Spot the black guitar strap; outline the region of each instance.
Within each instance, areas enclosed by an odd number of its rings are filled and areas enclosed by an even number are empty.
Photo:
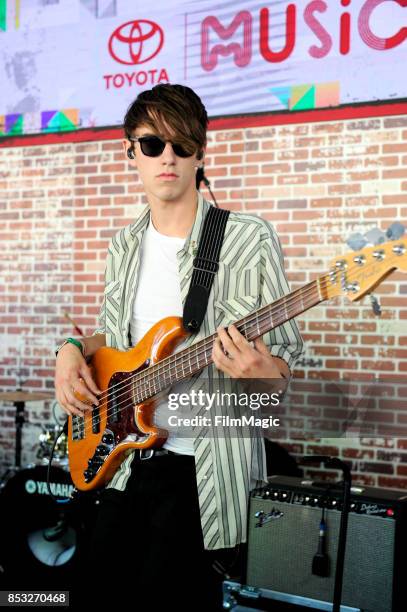
[[[183,325],[186,331],[193,333],[198,332],[203,321],[206,312],[210,291],[213,283],[214,277],[218,270],[220,252],[224,237],[225,230],[230,211],[211,206],[206,215],[198,247],[197,255],[193,261],[193,271],[190,284],[183,311]]]

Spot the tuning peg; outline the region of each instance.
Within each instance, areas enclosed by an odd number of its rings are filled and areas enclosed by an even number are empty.
[[[366,238],[360,233],[355,233],[351,235],[347,241],[347,244],[352,250],[357,251],[361,249],[365,246],[366,246],[367,242]]]
[[[402,224],[398,222],[394,222],[394,223],[390,225],[386,232],[386,236],[391,240],[396,240],[402,236],[405,232],[405,228]]]
[[[381,316],[382,313],[381,306],[376,296],[372,294],[369,295],[373,312],[376,316]]]
[[[386,235],[382,231],[377,228],[368,231],[365,235],[367,241],[373,245],[379,245],[385,242],[386,240]]]

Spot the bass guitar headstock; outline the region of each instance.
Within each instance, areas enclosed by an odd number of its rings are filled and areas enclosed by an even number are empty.
[[[367,294],[372,292],[387,276],[395,270],[407,271],[407,236],[404,236],[405,228],[399,223],[394,223],[385,234],[377,230],[372,230],[364,237],[359,234],[353,235],[347,244],[360,247],[363,243],[367,244],[368,240],[374,239],[375,243],[373,246],[368,246],[347,254],[332,261],[329,273],[319,279],[319,289],[325,300],[341,295],[345,295],[352,301],[357,301]]]

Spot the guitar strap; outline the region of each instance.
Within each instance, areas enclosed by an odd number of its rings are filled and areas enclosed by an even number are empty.
[[[224,237],[225,230],[230,211],[211,206],[208,211],[205,218],[196,256],[193,261],[193,271],[188,293],[185,302],[183,312],[183,325],[186,331],[193,333],[197,333],[203,321],[206,312],[210,291],[213,283],[214,277],[218,270],[219,266],[219,256]]]

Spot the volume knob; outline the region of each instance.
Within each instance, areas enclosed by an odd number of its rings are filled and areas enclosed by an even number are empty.
[[[84,477],[86,482],[90,482],[94,477],[96,473],[93,469],[86,469],[84,472]]]
[[[97,446],[95,450],[95,453],[99,455],[104,456],[109,454],[109,450],[107,446],[105,444],[101,444]]]
[[[105,433],[102,437],[101,442],[108,445],[113,445],[114,443],[114,438],[113,434],[109,433]]]

